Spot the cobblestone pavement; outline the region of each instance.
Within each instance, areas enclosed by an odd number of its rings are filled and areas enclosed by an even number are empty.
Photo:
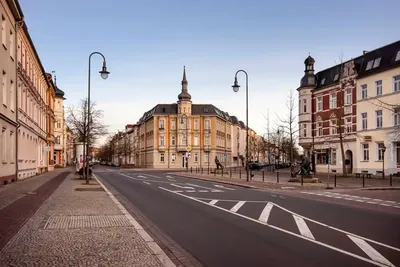
[[[42,206],[38,211],[19,232],[4,248],[0,253],[0,266],[147,266],[164,266],[118,207],[97,182],[92,180],[90,185],[84,185],[84,181],[73,179],[74,175],[70,174],[48,200]],[[85,191],[76,191],[80,189]]]
[[[71,172],[74,168],[68,167],[66,168],[58,168],[53,171],[49,172],[36,176],[15,182],[4,186],[0,186],[0,210],[5,207],[9,205],[15,201],[27,195],[27,193],[35,191],[38,188],[58,175],[59,173],[68,171]]]

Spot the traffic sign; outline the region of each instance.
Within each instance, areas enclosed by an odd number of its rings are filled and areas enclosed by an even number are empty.
[[[186,151],[189,151],[187,152],[191,151],[191,146],[187,146],[186,149]]]

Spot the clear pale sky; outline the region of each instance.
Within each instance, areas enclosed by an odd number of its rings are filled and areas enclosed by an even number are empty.
[[[101,57],[92,57],[92,98],[104,112],[104,120],[112,133],[128,124],[137,122],[143,113],[159,103],[175,103],[181,88],[183,66],[186,65],[189,88],[193,103],[210,103],[245,122],[245,77],[240,74],[239,81],[242,87],[239,93],[234,93],[231,88],[236,70],[243,69],[249,73],[249,126],[261,134],[266,132],[266,121],[264,117],[269,109],[272,127],[278,113],[283,118],[287,112],[284,105],[288,91],[297,89],[304,70],[303,62],[309,52],[316,59],[316,71],[333,66],[342,53],[344,60],[358,56],[365,50],[371,50],[400,39],[400,0],[373,1],[369,0],[307,1],[269,0],[201,0],[151,0],[143,1],[121,0],[116,1],[96,0],[20,0],[29,31],[47,72],[56,71],[58,85],[66,94],[65,106],[75,105],[87,95],[88,55],[95,50],[101,52],[106,56],[108,68],[111,74],[105,82],[98,74],[102,63]]]

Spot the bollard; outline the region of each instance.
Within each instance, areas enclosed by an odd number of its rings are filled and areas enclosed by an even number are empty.
[[[262,175],[263,183],[265,180],[265,176],[264,171],[262,171]]]
[[[301,177],[301,184],[303,187],[303,174]]]
[[[190,171],[192,174],[192,167],[190,167]]]
[[[334,176],[334,186],[336,189],[336,178],[337,178],[335,173]]]
[[[392,174],[389,175],[390,182],[390,186],[392,186]]]
[[[230,178],[232,178],[232,169],[230,169]]]
[[[241,179],[241,169],[239,169],[239,179]]]
[[[279,172],[276,172],[277,179],[277,183],[279,183]]]
[[[365,187],[365,176],[363,173],[362,178],[363,187]]]

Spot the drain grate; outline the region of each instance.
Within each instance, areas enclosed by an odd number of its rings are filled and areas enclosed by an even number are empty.
[[[128,226],[132,226],[130,222],[125,215],[84,215],[80,216],[52,216],[48,218],[44,225],[43,229],[65,229],[88,228],[114,227]]]

